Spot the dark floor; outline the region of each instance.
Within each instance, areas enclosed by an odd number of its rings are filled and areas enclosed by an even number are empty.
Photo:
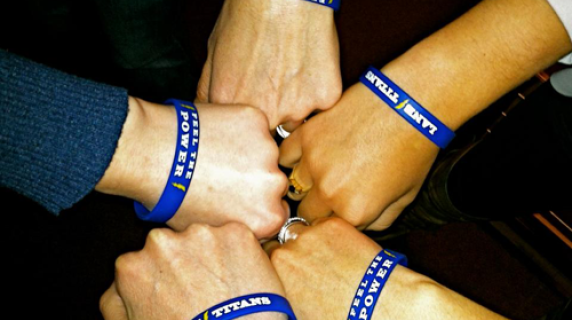
[[[8,297],[4,300],[5,313],[19,315],[24,318],[99,319],[98,298],[113,281],[113,261],[121,253],[141,248],[148,230],[154,226],[138,221],[135,217],[131,201],[98,194],[92,194],[56,219],[37,205],[7,190],[0,190],[0,194],[4,203],[5,230],[2,234],[7,251],[3,259],[6,278],[4,290]],[[416,231],[404,237],[387,242],[387,246],[408,254],[411,268],[427,275],[495,311],[515,319],[534,319],[565,301],[565,297],[554,289],[522,255],[487,225],[465,224],[453,224],[434,232]],[[368,64],[380,66],[389,61],[415,43],[467,10],[478,1],[444,0],[424,1],[420,0],[394,1],[354,0],[345,2],[337,19],[341,45],[343,78],[346,86],[353,83]],[[113,83],[113,70],[104,50],[80,38],[71,42],[52,36],[46,37],[41,25],[30,20],[18,33],[2,34],[2,47],[50,65],[87,77]],[[190,1],[186,13],[193,46],[192,57],[202,62],[206,54],[206,41],[223,1]],[[25,4],[14,7],[12,16],[24,18],[27,14]],[[103,40],[103,35],[91,29],[92,39]]]

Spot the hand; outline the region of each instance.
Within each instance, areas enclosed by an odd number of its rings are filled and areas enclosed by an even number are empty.
[[[100,308],[105,319],[109,320],[138,319],[189,319],[215,305],[230,299],[253,293],[273,293],[284,296],[284,291],[278,278],[267,257],[256,239],[248,228],[243,225],[234,223],[217,228],[204,225],[193,225],[180,234],[167,229],[155,229],[150,232],[143,250],[120,256],[116,262],[116,278],[111,288],[105,292],[100,301]],[[273,313],[259,313],[245,318],[252,319],[287,319],[284,315]]]
[[[297,236],[295,240],[290,240],[281,247],[275,242],[266,243],[266,249],[271,252],[271,261],[283,284],[288,298],[299,320],[312,319],[346,319],[355,294],[364,274],[374,258],[380,251],[381,247],[343,220],[334,218],[316,220],[310,228],[299,224],[290,227]],[[371,320],[386,319],[504,319],[499,316],[433,281],[404,267],[397,265],[382,290],[372,316]]]
[[[325,110],[334,105],[341,95],[341,82],[338,39],[332,9],[305,1],[295,0],[227,0],[224,6],[209,40],[208,57],[198,87],[197,101],[226,104],[247,104],[261,109],[269,119],[269,127],[273,130],[278,124],[289,123],[286,127],[290,132],[297,126],[315,109]]]
[[[280,163],[287,167],[294,167],[293,176],[304,189],[310,189],[298,208],[298,215],[311,221],[317,218],[333,215],[340,217],[361,229],[382,230],[390,226],[395,219],[417,194],[438,152],[438,148],[380,100],[362,84],[357,84],[348,90],[335,107],[312,118],[292,134],[281,146]]]
[[[281,200],[287,188],[287,179],[278,167],[278,148],[268,131],[267,119],[259,109],[242,106],[224,106],[197,104],[200,122],[200,137],[198,157],[190,187],[180,208],[173,218],[167,224],[177,230],[183,230],[192,223],[203,223],[219,226],[232,221],[243,223],[252,229],[258,238],[269,238],[277,232],[289,214],[287,205]],[[177,118],[174,108],[150,103],[131,98],[128,117],[111,164],[97,187],[98,191],[124,196],[142,202],[149,210],[154,207],[162,193],[172,166],[175,151]]]
[[[311,227],[295,225],[290,228],[297,228],[294,232],[298,234],[297,239],[288,241],[284,246],[277,245],[273,242],[266,244],[267,250],[271,251],[271,261],[283,284],[288,298],[298,319],[346,319],[356,291],[369,264],[380,251],[381,247],[343,220],[334,218],[316,220]],[[408,313],[407,308],[416,309],[413,284],[427,279],[397,265],[381,293],[375,313],[383,313],[386,319],[394,318],[405,319],[404,315]],[[398,303],[400,298],[404,299],[402,303]],[[409,301],[405,307],[404,301]]]

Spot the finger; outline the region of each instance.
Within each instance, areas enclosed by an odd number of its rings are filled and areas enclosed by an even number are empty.
[[[195,102],[201,102],[205,103],[209,102],[209,95],[211,79],[211,74],[212,70],[211,63],[211,59],[208,59],[203,67],[202,72],[197,88],[197,93],[196,97]]]
[[[286,139],[282,143],[280,147],[280,156],[279,161],[280,165],[285,167],[292,168],[295,164],[299,162],[302,155],[301,140],[301,130],[296,130]]]
[[[115,281],[108,290],[104,293],[100,299],[100,310],[102,314],[104,319],[109,320],[126,320],[128,319],[125,305],[122,299],[119,295],[117,291]]]
[[[265,252],[266,252],[268,256],[271,256],[272,252],[277,249],[281,247],[280,243],[279,242],[274,240],[275,241],[270,241],[263,244],[263,248]]]
[[[302,217],[311,223],[316,219],[331,216],[332,212],[331,208],[325,203],[321,200],[316,189],[312,189],[306,196],[300,204],[298,208],[298,216]]]
[[[300,120],[298,121],[291,121],[286,123],[282,125],[282,128],[288,132],[292,132],[296,130],[301,124],[303,124],[305,120]]]

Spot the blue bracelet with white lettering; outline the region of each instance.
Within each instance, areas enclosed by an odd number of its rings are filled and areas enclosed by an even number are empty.
[[[258,294],[253,294],[235,298],[219,304],[201,313],[191,320],[231,320],[243,316],[255,313],[264,312],[277,312],[286,314],[289,320],[296,320],[294,313],[288,301],[283,297],[275,294],[267,293],[262,293]]]
[[[371,317],[379,296],[391,273],[397,264],[407,266],[407,258],[403,255],[390,250],[384,249],[375,257],[366,272],[359,286],[351,306],[350,311],[348,316],[348,320],[369,320]]]
[[[193,103],[173,99],[169,99],[165,103],[174,105],[177,113],[178,125],[178,134],[176,150],[174,160],[168,180],[164,190],[156,206],[150,211],[139,202],[135,202],[135,210],[139,218],[146,221],[164,223],[173,217],[179,208],[189,188],[197,159],[199,143],[199,121],[198,112]]]
[[[312,2],[325,6],[332,8],[334,11],[338,11],[340,7],[341,3],[341,0],[305,0],[311,2]]]
[[[388,78],[375,68],[370,66],[368,70],[361,76],[360,81],[365,85],[387,104],[418,130],[434,143],[441,148],[446,148],[449,143],[455,137],[455,133],[424,108]]]

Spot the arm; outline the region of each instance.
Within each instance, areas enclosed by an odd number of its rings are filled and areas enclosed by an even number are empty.
[[[271,251],[271,260],[284,286],[287,295],[299,319],[347,319],[354,296],[363,276],[373,259],[382,250],[379,245],[341,219],[331,218],[318,220],[310,227],[296,225],[290,228],[298,228],[292,231],[298,235],[295,240],[290,240],[283,246],[277,248],[275,243],[267,244],[267,250]],[[381,292],[371,320],[392,319],[505,319],[500,316],[424,276],[402,266],[397,266],[389,276],[388,280]]]
[[[192,319],[209,308],[228,300],[250,294],[271,293],[284,296],[284,290],[267,257],[252,233],[246,226],[235,223],[216,228],[197,224],[191,226],[183,232],[177,233],[167,229],[157,229],[150,231],[143,250],[122,255],[116,261],[115,281],[102,297],[100,301],[100,308],[105,319],[109,320],[140,319],[170,319]],[[243,319],[287,319],[283,314],[266,312],[247,316]],[[200,319],[215,318],[212,313]]]
[[[387,228],[417,194],[438,152],[438,148],[401,118],[361,83],[350,88],[334,108],[315,117],[294,133],[281,147],[281,164],[291,167],[298,163],[294,171],[296,180],[305,187],[311,189],[300,205],[299,214],[310,219],[335,214],[362,228],[381,230]],[[560,20],[548,3],[543,0],[515,1],[511,0],[491,1],[485,0],[463,16],[418,44],[401,56],[381,69],[384,73],[451,129],[456,129],[505,93],[572,50],[572,44]]]
[[[287,123],[290,131],[297,126],[315,109],[325,110],[331,107],[339,99],[341,92],[341,82],[338,39],[332,9],[306,1],[298,0],[226,0],[209,41],[208,57],[198,87],[198,101],[205,102],[231,104],[248,104],[263,110],[269,120],[269,127],[273,130],[278,124]]]
[[[175,215],[167,224],[177,230],[184,230],[190,223],[202,223],[219,226],[232,221],[244,223],[252,229],[259,238],[268,238],[275,234],[287,217],[287,209],[281,199],[286,189],[286,178],[277,165],[278,149],[267,129],[267,121],[262,112],[252,107],[197,104],[201,126],[199,150],[194,174],[188,191],[181,206]],[[154,207],[165,187],[173,161],[175,152],[177,119],[174,109],[130,97],[128,115],[113,159],[95,189],[104,193],[122,196],[139,201],[150,209]]]
[[[0,50],[0,169],[0,185],[21,193],[55,213],[70,207],[94,189],[101,192],[135,199],[151,209],[157,202],[165,186],[174,159],[177,122],[174,109],[128,96],[125,90],[78,78],[15,56]],[[198,105],[201,125],[201,143],[195,172],[190,189],[178,212],[167,224],[180,231],[193,221],[219,225],[232,221],[242,221],[254,230],[259,238],[272,236],[282,224],[287,212],[281,201],[288,182],[277,166],[278,149],[267,129],[268,123],[262,112],[252,107],[240,106],[227,107]]]

